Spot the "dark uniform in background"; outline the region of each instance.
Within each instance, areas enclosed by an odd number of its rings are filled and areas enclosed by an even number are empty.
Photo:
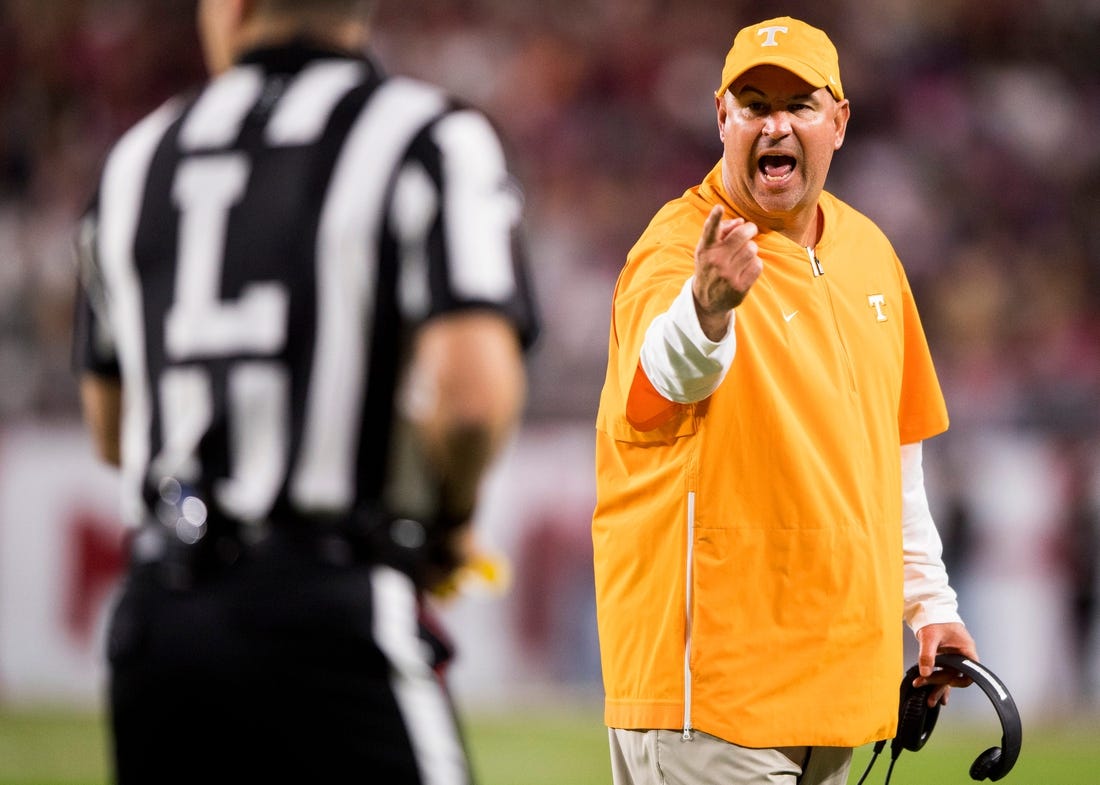
[[[516,235],[522,204],[508,176],[500,143],[485,117],[424,84],[385,76],[366,58],[298,43],[252,52],[193,97],[172,100],[138,124],[112,150],[82,236],[82,290],[75,348],[80,370],[122,380],[121,446],[125,520],[133,526],[132,565],[110,625],[111,710],[119,782],[312,782],[461,783],[470,777],[456,722],[436,669],[446,647],[418,624],[423,587],[455,564],[434,486],[398,404],[401,375],[415,329],[438,316],[466,309],[488,309],[511,321],[524,348],[535,338],[536,324]]]

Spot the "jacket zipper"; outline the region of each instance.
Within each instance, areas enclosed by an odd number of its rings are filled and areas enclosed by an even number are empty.
[[[849,381],[851,391],[855,392],[857,386],[849,352],[840,328],[840,323],[836,315],[836,311],[827,277],[824,279],[824,271],[821,261],[817,258],[813,248],[807,245],[806,249],[815,278],[822,277],[825,294],[836,331],[837,339],[844,361]]]
[[[684,680],[683,739],[689,742],[692,738],[691,711],[692,691],[692,677],[690,661],[692,638],[692,601],[695,492],[689,490],[687,500],[687,538],[685,580],[685,643],[683,668]]]

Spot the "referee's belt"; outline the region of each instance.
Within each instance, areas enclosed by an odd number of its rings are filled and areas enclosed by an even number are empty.
[[[419,583],[428,565],[443,566],[439,539],[420,521],[378,513],[360,513],[354,516],[284,516],[261,523],[244,523],[222,518],[204,519],[201,525],[193,525],[182,517],[168,524],[160,520],[149,520],[130,533],[128,549],[132,568],[158,568],[168,586],[187,589],[203,578],[231,569],[243,559],[277,558],[312,562],[337,567],[359,564],[386,564],[404,572]]]

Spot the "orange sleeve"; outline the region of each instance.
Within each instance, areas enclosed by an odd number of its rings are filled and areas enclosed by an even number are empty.
[[[626,417],[631,426],[640,431],[652,430],[667,422],[681,404],[669,400],[660,394],[653,386],[639,361],[627,398]]]
[[[934,436],[947,430],[949,421],[946,405],[936,373],[912,292],[907,280],[903,280],[904,326],[904,364],[901,395],[898,416],[899,433],[902,444],[911,443]]]
[[[678,412],[689,411],[691,407],[668,400],[655,389],[641,367],[639,357],[647,328],[657,316],[668,309],[694,270],[694,248],[710,205],[690,193],[662,208],[630,252],[617,281],[613,298],[607,376],[601,400],[600,422],[617,421],[612,430],[618,431],[620,425],[641,432],[652,431],[668,424]]]

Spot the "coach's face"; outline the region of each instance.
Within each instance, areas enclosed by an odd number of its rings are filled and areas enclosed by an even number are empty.
[[[751,69],[734,81],[728,91],[717,99],[717,113],[720,135],[724,148],[722,165],[723,183],[728,195],[750,220],[779,231],[811,225],[834,152],[842,146],[849,114],[848,100],[837,101],[826,88],[815,88],[794,74],[776,66],[762,65]]]

